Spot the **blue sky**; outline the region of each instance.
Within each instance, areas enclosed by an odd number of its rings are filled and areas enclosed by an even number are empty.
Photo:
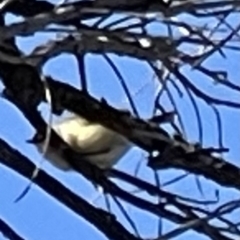
[[[0,217],[10,224],[21,235],[27,239],[53,239],[57,240],[72,239],[106,239],[103,235],[83,219],[72,212],[45,193],[35,185],[31,189],[25,198],[18,203],[12,203],[29,182],[0,164],[0,173],[1,177],[0,188],[3,193],[0,199]],[[127,79],[137,107],[143,118],[149,117],[152,111],[156,84],[153,80],[153,74],[150,69],[145,63],[125,57],[110,55],[118,66],[123,75]],[[87,75],[90,80],[90,93],[98,99],[104,96],[112,106],[120,108],[129,108],[128,104],[117,78],[102,57],[87,54]],[[35,148],[24,142],[34,134],[34,130],[16,108],[0,98],[0,108],[5,117],[0,119],[0,137],[5,139],[10,145],[18,149],[36,163],[40,161],[41,157]],[[229,160],[239,166],[239,150],[237,144],[240,138],[240,131],[236,131],[240,118],[239,111],[220,107],[223,122],[224,138],[225,146],[232,148],[230,152],[224,156]],[[79,88],[80,83],[75,59],[71,55],[64,54],[49,61],[44,67],[44,73],[49,74],[58,79],[69,83]],[[89,201],[95,198],[97,193],[90,183],[74,172],[66,173],[56,169],[45,161],[42,168]],[[224,60],[217,54],[204,64],[216,69],[225,70],[229,72],[229,79],[239,85],[240,74],[237,64],[239,57],[238,53],[229,50],[224,52],[228,58]],[[138,162],[143,161],[140,173],[140,177],[153,183],[153,174],[145,165],[145,153],[134,147],[117,166],[117,168],[133,173]],[[136,222],[138,228],[144,237],[152,237],[156,232],[157,221],[155,217],[140,210],[123,203],[127,210]],[[203,101],[197,100],[203,118],[204,142],[206,146],[217,144],[217,131],[213,113]],[[205,91],[220,97],[225,97],[237,101],[239,95],[227,91],[219,86],[214,86],[203,76],[185,67],[185,73]],[[177,104],[182,113],[183,121],[187,127],[187,135],[192,141],[197,140],[195,118],[189,100],[186,95],[181,99],[175,94]],[[190,176],[180,182],[170,186],[166,189],[185,195],[200,198],[200,194],[197,189],[194,177]],[[40,32],[32,37],[18,39],[18,45],[24,52],[29,52],[37,45],[44,42],[53,35]],[[221,189],[216,184],[201,178],[204,193],[213,200],[215,189]],[[220,193],[221,203],[237,198],[237,192],[230,189],[222,189]],[[183,172],[170,169],[161,173],[162,183]],[[127,228],[132,231],[131,228],[115,205],[114,210],[119,220],[124,222]],[[197,236],[191,231],[181,236],[178,240],[189,239]],[[156,34],[162,28],[157,25],[152,25],[150,30]],[[102,196],[94,205],[104,207],[104,202]],[[166,221],[163,228],[165,232],[173,225]],[[44,117],[48,109],[47,105],[41,105]],[[8,16],[8,21],[17,21],[13,16]],[[236,16],[228,19],[233,25]],[[202,240],[207,238],[198,235],[197,240]],[[165,98],[164,104],[170,105]],[[141,88],[143,88],[139,93],[134,95]],[[231,217],[237,219],[237,215]]]

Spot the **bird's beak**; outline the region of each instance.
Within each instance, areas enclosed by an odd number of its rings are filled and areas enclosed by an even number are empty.
[[[27,143],[31,144],[35,144],[40,143],[44,141],[44,136],[41,134],[37,133],[30,139],[26,140]]]
[[[33,138],[31,139],[26,140],[26,143],[33,144],[34,144]]]

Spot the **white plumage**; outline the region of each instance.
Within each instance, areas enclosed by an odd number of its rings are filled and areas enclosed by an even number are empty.
[[[110,168],[119,161],[122,156],[129,150],[132,144],[123,136],[97,123],[92,123],[81,117],[77,115],[72,116],[67,118],[61,122],[52,126],[55,131],[71,148],[83,155],[83,158],[79,157],[79,162],[83,159],[88,161],[94,164],[103,169],[107,169]],[[45,158],[54,165],[59,168],[63,170],[71,170],[71,166],[67,162],[61,155],[62,154],[49,146],[47,151],[45,154]],[[42,152],[43,142],[36,144],[40,152]]]

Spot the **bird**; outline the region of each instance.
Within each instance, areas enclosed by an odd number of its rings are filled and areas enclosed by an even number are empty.
[[[59,137],[73,150],[79,154],[79,161],[83,160],[95,165],[101,169],[110,169],[129,151],[133,144],[125,137],[118,133],[104,126],[99,123],[89,121],[83,117],[76,114],[71,114],[71,116],[64,119],[60,122],[52,125],[52,128]],[[45,159],[49,161],[53,165],[58,168],[64,171],[72,170],[72,166],[67,162],[62,153],[55,148],[48,146],[47,150],[44,154]],[[43,153],[44,143],[44,138],[39,139],[36,133],[33,138],[27,141],[27,142],[35,145],[40,153]]]

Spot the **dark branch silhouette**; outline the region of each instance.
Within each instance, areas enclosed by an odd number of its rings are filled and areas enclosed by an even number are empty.
[[[23,238],[12,229],[6,222],[1,219],[0,220],[0,231],[4,237],[5,237],[10,240],[24,240],[24,238]]]
[[[239,53],[239,38],[240,24],[233,26],[227,21],[227,17],[234,13],[239,15],[240,0],[202,1],[117,0],[73,1],[56,5],[46,1],[21,1],[17,0],[7,1],[1,0],[0,6],[0,78],[4,88],[2,96],[17,107],[16,111],[20,111],[35,130],[37,136],[47,137],[47,124],[41,116],[37,108],[43,101],[48,102],[45,95],[47,83],[52,101],[52,113],[59,116],[66,110],[83,117],[89,121],[98,123],[122,135],[135,145],[147,152],[147,167],[155,172],[156,185],[136,176],[115,169],[103,170],[84,160],[84,156],[72,149],[57,133],[52,130],[48,147],[60,152],[73,169],[91,182],[102,187],[113,199],[133,229],[135,233],[129,232],[124,225],[117,220],[114,213],[102,210],[91,205],[41,170],[33,181],[46,192],[80,216],[91,223],[109,239],[142,239],[136,223],[122,206],[120,199],[160,219],[164,219],[176,224],[176,228],[164,234],[159,231],[158,240],[180,236],[189,229],[215,240],[229,240],[240,234],[239,223],[229,220],[225,215],[230,214],[239,209],[239,202],[234,200],[219,206],[220,201],[217,192],[215,200],[203,200],[177,194],[165,189],[157,179],[158,173],[168,169],[179,169],[188,174],[169,180],[169,184],[175,184],[189,174],[206,178],[216,183],[222,188],[228,187],[240,192],[240,168],[222,157],[215,157],[231,150],[223,145],[223,126],[219,109],[220,105],[239,112],[240,104],[235,97],[240,91],[238,84],[230,79],[227,71],[212,69],[205,63],[218,53],[223,59],[227,57],[225,49]],[[142,119],[132,98],[127,79],[109,54],[126,57],[145,62],[156,76],[158,83],[161,87],[156,94],[153,116],[149,119]],[[114,108],[104,99],[98,100],[88,92],[89,80],[86,70],[87,66],[86,53],[102,56],[118,79],[130,104],[133,113]],[[64,53],[72,54],[77,61],[82,90],[77,89],[68,84],[71,79],[64,79],[64,83],[53,77],[43,75],[42,70],[47,62]],[[0,139],[0,162],[27,178],[31,179],[35,166],[30,160],[8,144],[4,139]],[[202,101],[213,110],[218,133],[218,146],[204,146],[204,120],[198,100]],[[193,143],[184,135],[188,126],[178,105],[184,95],[187,95],[194,110],[194,116],[198,129],[199,143]],[[26,56],[16,44],[16,37],[32,36],[38,32],[60,33],[56,37],[38,45]],[[198,85],[195,77],[188,76],[182,68],[186,66],[199,73],[210,82],[224,88],[228,94],[218,97]],[[146,193],[150,197],[158,197],[158,202],[136,196],[111,181],[110,176],[123,181]],[[214,18],[218,24],[213,27],[209,25],[199,25],[194,22],[187,22],[178,18],[181,14],[200,19]],[[2,220],[0,220],[0,231],[10,239],[23,239]],[[23,17],[22,21],[6,25],[3,18],[9,13]],[[148,28],[153,23],[160,24],[168,30],[154,35]],[[225,224],[225,228],[209,222],[214,218]],[[183,45],[194,47],[197,53],[187,51]],[[165,124],[170,124],[175,134],[165,128]],[[171,107],[165,107],[164,96],[168,99]],[[110,20],[116,15],[122,16],[118,19]],[[202,188],[198,183],[199,193]],[[205,207],[211,205],[211,210]],[[180,34],[176,35],[177,30]]]

